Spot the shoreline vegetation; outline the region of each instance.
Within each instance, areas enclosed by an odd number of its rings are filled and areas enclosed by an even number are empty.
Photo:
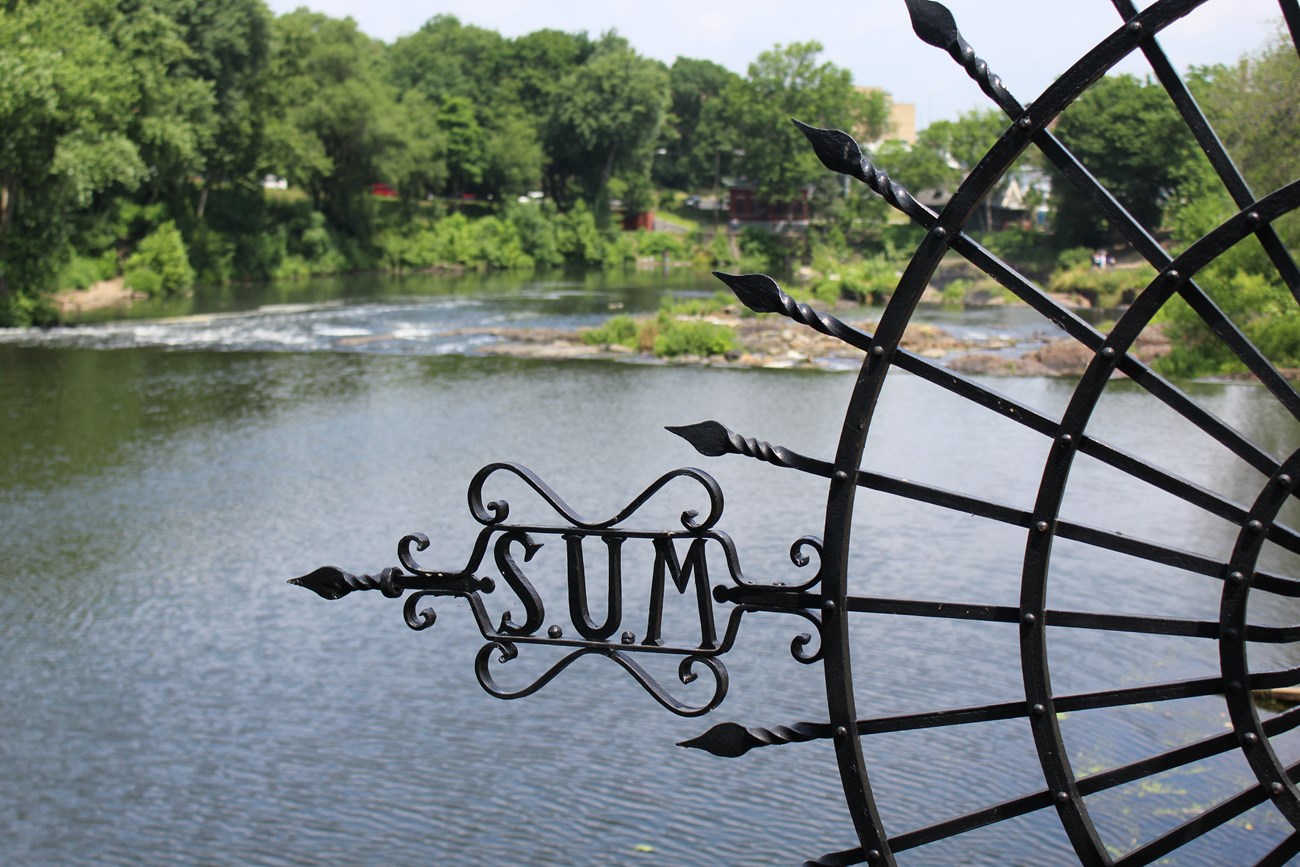
[[[828,312],[843,304],[885,304],[925,231],[904,221],[884,198],[827,170],[791,118],[814,128],[850,130],[872,165],[939,212],[1007,128],[1008,118],[990,108],[903,132],[893,126],[890,95],[823,59],[815,41],[762,50],[742,75],[705,59],[677,58],[671,65],[642,56],[624,37],[546,30],[512,38],[441,15],[389,45],[358,31],[355,21],[302,10],[277,16],[260,0],[196,5],[175,0],[67,0],[59,3],[11,3],[0,8],[0,67],[12,72],[0,104],[0,125],[9,135],[0,151],[0,326],[47,326],[143,296],[160,299],[207,287],[373,272],[601,270],[666,266],[788,277],[787,291]],[[1123,231],[1101,220],[1089,191],[1076,188],[1033,147],[1022,153],[962,224],[968,238],[1070,306],[1115,310],[1157,277],[1126,240],[1145,230],[1174,257],[1240,210],[1158,82],[1129,75],[1111,75],[1097,81],[1053,121],[1054,135],[1132,217]],[[1280,248],[1300,249],[1300,213],[1273,220],[1274,250],[1250,236],[1198,271],[1190,305],[1175,295],[1155,319],[1170,348],[1155,363],[1168,376],[1227,375],[1246,370],[1241,353],[1218,336],[1225,318],[1280,368],[1300,367],[1300,309],[1283,281]],[[1233,64],[1190,68],[1185,79],[1245,179],[1258,194],[1294,182],[1300,62],[1279,17],[1277,38]],[[707,312],[672,310],[644,322],[606,324],[622,331],[605,342],[661,357],[744,355],[739,329],[698,320]],[[953,256],[931,286],[944,304],[1015,303],[1003,287]]]

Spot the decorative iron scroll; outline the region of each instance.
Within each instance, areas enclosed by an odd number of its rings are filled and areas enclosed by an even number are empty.
[[[728,672],[719,658],[733,647],[744,614],[761,611],[796,614],[821,631],[816,598],[808,593],[820,582],[820,573],[797,584],[760,584],[745,579],[732,538],[714,528],[723,513],[723,495],[714,478],[695,468],[682,468],[663,475],[611,519],[593,521],[582,518],[528,468],[504,461],[483,467],[469,484],[469,511],[482,526],[466,566],[456,571],[431,570],[417,564],[414,553],[430,547],[428,536],[413,533],[399,541],[399,567],[388,567],[376,575],[357,576],[328,565],[291,581],[333,601],[356,591],[376,589],[392,599],[412,590],[402,609],[409,628],[422,631],[436,623],[437,612],[420,604],[431,597],[448,596],[466,599],[485,643],[475,659],[475,675],[487,693],[509,700],[533,694],[583,656],[603,656],[620,666],[663,706],[682,716],[701,716],[721,704],[728,689]],[[679,477],[699,484],[708,499],[707,511],[682,510],[679,529],[652,531],[631,528],[625,523],[668,484]],[[489,479],[500,472],[522,479],[567,525],[508,524],[511,508],[507,500],[485,500],[483,489]],[[547,543],[564,546],[568,628],[548,620],[548,606],[524,568]],[[503,686],[492,673],[492,659],[503,665],[519,657],[521,644],[563,648],[568,652],[541,675],[519,689]],[[677,678],[683,685],[695,682],[702,668],[712,676],[713,691],[701,705],[683,702],[636,660],[637,654],[678,657]],[[682,595],[692,594],[698,618],[698,640],[664,634],[664,602],[670,587]],[[654,554],[649,580],[638,592],[624,576],[624,549],[641,544]],[[807,632],[793,637],[790,653],[801,663],[814,663],[821,658],[820,644]],[[817,537],[803,537],[794,543],[789,554],[795,567],[807,567],[822,549]],[[625,627],[625,602],[633,592],[644,593],[646,616],[640,633]],[[503,589],[510,605],[495,624],[482,597]],[[709,562],[721,558],[731,583],[710,587]],[[605,562],[605,586],[596,588],[588,577],[588,557]],[[731,604],[724,629],[719,636],[715,604]],[[593,596],[603,596],[603,605],[593,605]]]

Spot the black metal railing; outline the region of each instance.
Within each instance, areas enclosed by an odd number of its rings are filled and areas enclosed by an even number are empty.
[[[1271,843],[1258,865],[1281,865],[1300,853],[1300,770],[1272,745],[1300,724],[1300,708],[1262,718],[1251,693],[1300,685],[1300,668],[1252,669],[1249,647],[1300,641],[1300,625],[1255,622],[1247,606],[1252,594],[1300,598],[1300,576],[1260,565],[1265,546],[1300,555],[1300,533],[1280,517],[1300,478],[1300,452],[1277,456],[1132,353],[1136,341],[1171,300],[1180,297],[1289,417],[1300,420],[1300,393],[1197,282],[1208,266],[1245,239],[1257,239],[1280,280],[1300,302],[1300,272],[1274,226],[1300,206],[1300,180],[1259,197],[1251,190],[1161,48],[1158,34],[1206,0],[1160,0],[1141,11],[1129,0],[1114,0],[1119,25],[1026,107],[965,41],[950,11],[932,0],[906,0],[917,36],[947,53],[1008,119],[1007,127],[940,212],[927,208],[876,165],[847,133],[798,125],[827,169],[855,179],[926,231],[873,333],[793,299],[766,275],[717,275],[746,306],[836,338],[864,354],[834,455],[822,459],[734,432],[715,420],[668,428],[706,457],[737,456],[828,481],[822,536],[794,539],[789,558],[804,577],[785,583],[746,577],[735,543],[720,528],[723,493],[707,472],[687,467],[662,476],[611,519],[583,519],[531,471],[509,462],[488,465],[470,482],[468,507],[481,527],[465,566],[449,571],[425,569],[414,559],[430,542],[418,533],[400,540],[397,566],[366,577],[327,566],[293,581],[331,599],[369,588],[401,598],[408,627],[425,630],[437,617],[423,602],[440,596],[466,599],[484,642],[475,662],[476,677],[489,694],[510,699],[531,695],[585,656],[604,658],[626,671],[661,705],[682,716],[704,715],[723,703],[729,684],[723,656],[732,649],[748,613],[792,614],[804,629],[790,639],[794,658],[824,671],[826,706],[817,719],[767,727],[724,722],[681,744],[732,759],[764,747],[830,741],[857,842],[812,864],[895,864],[897,854],[1040,811],[1054,811],[1080,864],[1151,864],[1267,802],[1294,831]],[[1061,113],[1114,65],[1135,52],[1143,53],[1235,205],[1237,211],[1176,256],[1167,252],[1050,130]],[[1087,321],[966,233],[968,220],[1019,156],[1035,146],[1067,182],[1083,191],[1111,226],[1157,273],[1106,332]],[[941,258],[956,252],[1090,352],[1090,361],[1060,414],[1046,413],[899,345]],[[861,489],[931,505],[1025,533],[1018,605],[860,595],[850,589],[855,497]],[[1044,439],[1045,456],[1034,502],[1026,507],[865,469],[861,465],[886,379],[897,369]],[[988,703],[864,717],[857,707],[851,622],[860,615],[982,622],[1016,632],[1023,693]],[[873,735],[973,725],[1016,719],[1026,727],[1043,783],[1030,791],[908,830],[885,823],[876,807],[862,740]],[[1159,566],[1219,587],[1219,619],[1126,614],[1120,600],[1096,599],[1097,611],[1049,607],[1047,591],[1057,539]],[[1058,693],[1049,671],[1049,629],[1215,641],[1220,671],[1210,677],[1131,684],[1106,690]],[[1234,528],[1237,540],[1226,558],[1061,517],[1073,470],[1081,457]],[[1230,728],[1102,771],[1079,773],[1071,762],[1059,716],[1089,709],[1126,708],[1221,695]],[[1107,387],[1120,376],[1241,461],[1236,487],[1256,492],[1246,499],[1204,486],[1089,431]],[[1254,781],[1214,803],[1200,806],[1151,839],[1116,842],[1097,830],[1088,798],[1237,751]],[[511,523],[507,501],[485,499],[484,486],[500,474],[518,479],[563,520],[554,524]],[[703,510],[682,509],[678,525],[666,530],[634,526],[638,511],[671,485],[687,485],[707,502]],[[492,672],[534,646],[562,654],[541,676],[520,687],[504,687]],[[525,569],[544,543],[565,552],[561,599],[547,599]],[[646,666],[672,660],[682,687],[709,673],[702,700],[689,700]],[[1294,42],[1300,25],[1297,0],[1279,0]],[[675,594],[691,612],[666,625],[664,601]],[[602,583],[588,577],[588,560],[601,563]],[[494,618],[484,600],[490,596],[504,610]],[[566,627],[555,624],[557,606],[567,614]]]

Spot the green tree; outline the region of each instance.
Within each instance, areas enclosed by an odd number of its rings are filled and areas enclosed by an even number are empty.
[[[1218,135],[1258,197],[1295,179],[1300,168],[1293,144],[1300,132],[1300,60],[1290,42],[1280,35],[1278,39],[1235,64],[1196,68],[1189,76],[1189,84]],[[1255,238],[1250,236],[1219,257],[1198,276],[1198,283],[1266,355],[1282,367],[1300,367],[1300,312],[1275,265]],[[1197,158],[1192,164],[1167,207],[1167,220],[1178,248],[1187,246],[1239,210],[1206,160]],[[1197,376],[1242,369],[1239,361],[1187,305],[1175,299],[1166,311],[1173,350],[1164,363],[1167,372]],[[1290,213],[1272,225],[1290,251],[1300,250],[1300,214]]]
[[[271,65],[272,93],[267,134],[271,165],[293,185],[303,187],[337,233],[364,240],[370,233],[369,184],[379,181],[381,163],[390,151],[404,147],[395,90],[382,76],[383,45],[360,32],[351,18],[339,20],[301,9],[276,19],[272,30],[274,47]]]
[[[855,88],[849,71],[818,59],[823,47],[816,41],[779,46],[763,53],[749,67],[747,77],[730,82],[714,105],[719,107],[710,119],[721,148],[743,148],[743,172],[755,180],[759,193],[771,201],[788,201],[809,185],[826,182],[828,177],[802,135],[789,121],[793,118],[814,126],[844,129],[862,140],[878,139],[887,124],[887,99],[882,92]]]
[[[437,126],[444,145],[444,187],[437,192],[457,197],[468,191],[503,203],[536,186],[541,177],[542,155],[536,123],[528,119],[544,117],[550,91],[569,67],[551,68],[576,56],[578,42],[552,30],[521,39],[522,48],[492,31],[461,24],[455,17],[442,15],[429,20],[416,34],[398,39],[389,53],[389,66],[404,103],[416,92],[438,107]]]
[[[660,63],[638,56],[623,38],[606,33],[591,57],[565,77],[556,95],[546,127],[545,144],[550,161],[548,168],[552,193],[563,205],[573,198],[574,186],[578,195],[592,203],[599,220],[607,220],[609,182],[616,174],[629,184],[648,185],[654,149],[670,98],[668,74]]]
[[[264,152],[271,18],[263,0],[224,0],[221,4],[199,0],[172,0],[173,14],[190,53],[186,64],[194,78],[210,83],[214,106],[209,128],[198,144],[203,179],[199,196],[194,208],[196,218],[203,220],[210,191],[227,183],[251,189],[259,179]]]
[[[656,159],[654,177],[659,184],[680,189],[701,189],[714,183],[719,143],[717,133],[706,124],[705,107],[718,100],[725,89],[740,77],[712,61],[678,57],[670,68],[671,112],[662,129],[659,144],[666,152]]]
[[[1176,197],[1196,150],[1195,143],[1163,89],[1158,84],[1126,74],[1101,78],[1062,114],[1055,133],[1069,149],[1143,226],[1152,231],[1160,226],[1166,203]],[[1057,174],[1052,190],[1056,205],[1055,230],[1060,247],[1098,246],[1107,240],[1106,227],[1095,206],[1084,193]]]
[[[122,61],[108,32],[118,20],[118,9],[108,0],[68,0],[62,3],[9,2],[0,12],[0,192],[0,324],[23,324],[32,319],[38,294],[52,287],[50,283],[67,256],[71,214],[110,188],[132,189],[146,179],[147,166],[130,134],[133,111],[140,101],[139,83],[130,65]]]

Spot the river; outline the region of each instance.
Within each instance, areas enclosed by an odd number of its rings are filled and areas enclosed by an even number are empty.
[[[433,538],[421,561],[452,570],[466,562],[476,529],[464,499],[477,468],[501,459],[525,463],[583,514],[610,517],[664,471],[696,465],[716,476],[727,498],[720,528],[733,535],[747,572],[772,581],[798,577],[787,552],[797,537],[822,532],[825,481],[736,457],[705,459],[662,428],[716,418],[736,431],[820,457],[832,456],[854,377],[847,373],[586,362],[550,363],[480,356],[458,329],[487,324],[581,326],[617,310],[652,311],[665,293],[712,293],[708,278],[655,275],[566,281],[362,278],[214,291],[154,311],[181,319],[105,321],[61,332],[0,332],[0,589],[0,860],[7,864],[785,865],[855,844],[829,746],[821,742],[764,749],[730,761],[674,745],[725,719],[765,727],[827,718],[820,666],[796,663],[788,646],[805,622],[772,614],[747,621],[730,655],[731,694],[708,718],[683,720],[661,709],[620,668],[584,658],[534,696],[506,703],[484,694],[472,675],[479,639],[467,605],[443,601],[435,627],[416,633],[403,625],[400,605],[372,592],[330,604],[285,582],[325,563],[365,573],[396,564],[396,540],[414,530]],[[854,593],[1017,605],[1025,531],[865,491],[855,521]],[[1027,508],[1033,501],[1049,442],[900,372],[888,382],[863,465]],[[865,615],[853,631],[858,710],[874,715],[1023,698],[1014,627]],[[887,822],[900,832],[1043,785],[1023,719],[866,738],[870,773]],[[1057,542],[1050,605],[1217,620],[1219,582],[1074,543]],[[1063,630],[1053,637],[1052,675],[1059,694],[1216,674],[1215,641]],[[1113,385],[1093,424],[1110,440],[1243,503],[1259,485],[1236,459],[1128,383]],[[1101,466],[1082,466],[1065,502],[1068,517],[1218,557],[1230,552],[1236,529]],[[1222,696],[1067,715],[1060,723],[1077,772],[1086,773],[1226,730]],[[1252,781],[1236,752],[1088,798],[1103,838],[1121,852]],[[900,857],[907,864],[1066,864],[1071,856],[1054,814],[1045,810]],[[1190,395],[1277,456],[1300,445],[1296,424],[1259,388],[1247,384],[1183,383]],[[1177,864],[1247,863],[1290,829],[1267,802],[1180,851]],[[1048,329],[1025,308],[923,314],[944,326],[1031,338]],[[1021,377],[987,384],[1055,418],[1071,398],[1072,381]],[[1296,602],[1260,594],[1252,620],[1296,623]],[[1251,646],[1252,667],[1300,665],[1293,645]],[[1292,555],[1269,550],[1268,567],[1295,575]],[[1300,757],[1295,736],[1273,739],[1284,762]]]

